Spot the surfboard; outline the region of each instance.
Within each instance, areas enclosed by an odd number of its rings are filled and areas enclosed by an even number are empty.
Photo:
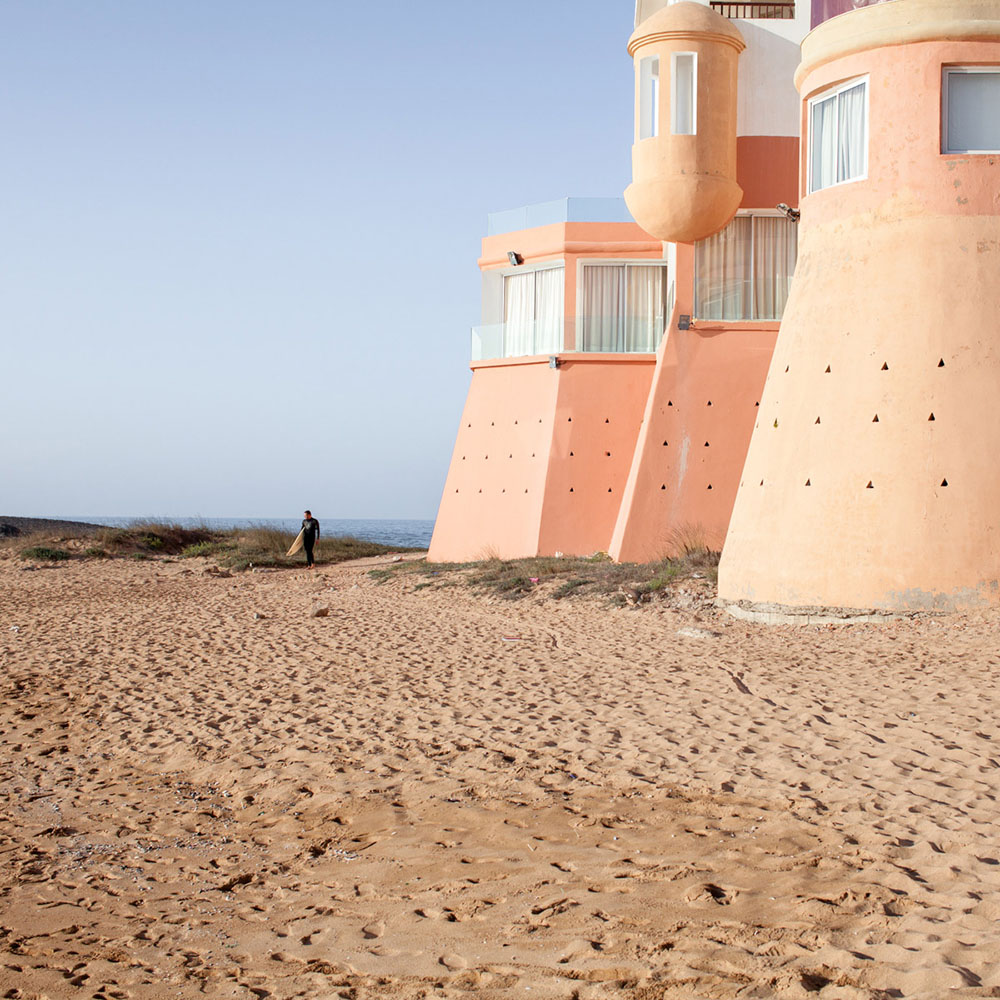
[[[291,556],[299,552],[303,548],[304,540],[304,528],[298,534],[285,556]]]

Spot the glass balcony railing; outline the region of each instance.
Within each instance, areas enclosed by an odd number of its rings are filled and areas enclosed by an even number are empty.
[[[556,354],[562,350],[562,322],[554,325],[550,322],[532,322],[516,324],[495,324],[472,327],[470,358],[474,361],[513,357]]]
[[[472,328],[470,356],[475,361],[568,353],[655,353],[665,330],[668,320],[664,315],[658,315],[652,319],[648,317],[592,316],[584,318],[576,329],[577,345],[575,351],[569,352],[563,347],[562,324],[555,331],[550,323],[524,324],[517,327],[503,324],[483,325]]]

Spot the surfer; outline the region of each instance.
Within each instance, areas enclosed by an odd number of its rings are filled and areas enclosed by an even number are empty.
[[[303,545],[306,555],[306,563],[308,568],[314,568],[313,550],[314,546],[320,535],[320,526],[319,521],[312,517],[310,510],[305,510],[302,525],[302,539]]]

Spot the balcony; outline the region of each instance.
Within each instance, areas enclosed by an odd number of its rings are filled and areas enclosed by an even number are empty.
[[[795,15],[795,2],[730,2],[730,0],[712,0],[710,5],[718,14],[731,19],[793,19]]]
[[[561,322],[557,331],[550,322],[522,322],[517,324],[492,324],[473,327],[471,333],[471,361],[479,361],[515,357],[556,354],[562,350]]]
[[[472,362],[510,358],[564,354],[648,354],[655,353],[665,330],[667,318],[662,315],[624,318],[617,316],[591,316],[583,318],[576,331],[576,349],[566,350],[560,328],[557,334],[549,323],[509,325],[499,324],[483,325],[472,328],[470,353]]]

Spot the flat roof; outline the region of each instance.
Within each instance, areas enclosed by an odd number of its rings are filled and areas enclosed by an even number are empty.
[[[491,236],[553,224],[573,222],[618,222],[629,223],[634,221],[627,208],[623,198],[583,198],[568,197],[556,200],[488,214],[487,236]]]

